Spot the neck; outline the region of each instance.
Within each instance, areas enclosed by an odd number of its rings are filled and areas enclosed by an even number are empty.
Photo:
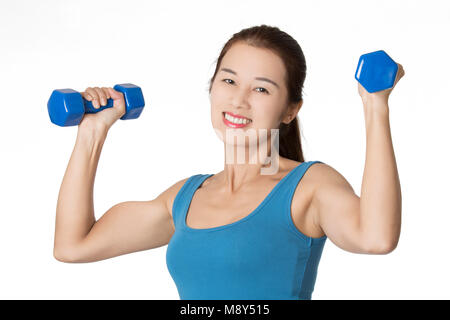
[[[224,183],[231,194],[236,191],[244,184],[258,178],[261,175],[272,175],[278,172],[280,159],[278,147],[278,134],[270,134],[268,139],[261,139],[256,140],[249,138],[248,144],[246,139],[235,144],[233,140],[225,140],[233,143],[224,143]]]

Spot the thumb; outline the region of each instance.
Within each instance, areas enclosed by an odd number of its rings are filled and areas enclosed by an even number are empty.
[[[108,91],[110,95],[114,102],[113,107],[114,105],[114,109],[119,111],[120,115],[121,116],[122,116],[126,113],[126,109],[124,96],[123,93],[120,92],[110,87],[108,87]]]
[[[110,87],[108,87],[108,92],[109,92],[112,99],[114,100],[123,99],[123,95],[122,93],[117,91]]]

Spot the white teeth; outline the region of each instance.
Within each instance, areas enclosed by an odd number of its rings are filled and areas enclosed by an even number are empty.
[[[249,119],[237,118],[231,116],[227,113],[225,113],[225,118],[229,121],[236,124],[247,124],[251,122]]]

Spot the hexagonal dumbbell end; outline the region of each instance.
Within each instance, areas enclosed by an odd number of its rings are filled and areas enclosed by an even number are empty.
[[[85,100],[79,92],[71,89],[58,89],[53,91],[47,105],[51,122],[59,126],[71,126],[78,125],[81,121],[85,113],[94,113],[99,112],[107,108],[113,107],[113,99],[108,99],[106,105],[96,109],[93,106],[91,101]],[[135,119],[139,117],[145,105],[145,103],[141,88],[135,85],[128,83],[123,84],[114,85],[114,89],[123,93],[126,106],[126,113],[119,119],[124,120]]]
[[[370,93],[379,91],[391,88],[394,84],[398,68],[397,63],[392,59],[389,56],[384,50],[377,51],[361,55],[358,64],[355,75],[355,79]]]
[[[119,119],[126,120],[135,119],[139,117],[145,105],[143,94],[141,88],[135,85],[128,83],[124,84],[118,84],[114,86],[115,91],[123,92],[126,106],[126,113]]]

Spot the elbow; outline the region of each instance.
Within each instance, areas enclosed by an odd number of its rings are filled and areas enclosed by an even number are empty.
[[[374,254],[383,255],[388,254],[394,251],[397,246],[397,242],[392,241],[392,242],[383,243],[381,242],[376,245],[370,247],[367,251],[370,254]]]
[[[70,263],[74,263],[78,262],[78,261],[76,257],[73,252],[73,251],[68,250],[64,250],[58,249],[55,247],[53,251],[53,255],[56,260],[61,262]]]

